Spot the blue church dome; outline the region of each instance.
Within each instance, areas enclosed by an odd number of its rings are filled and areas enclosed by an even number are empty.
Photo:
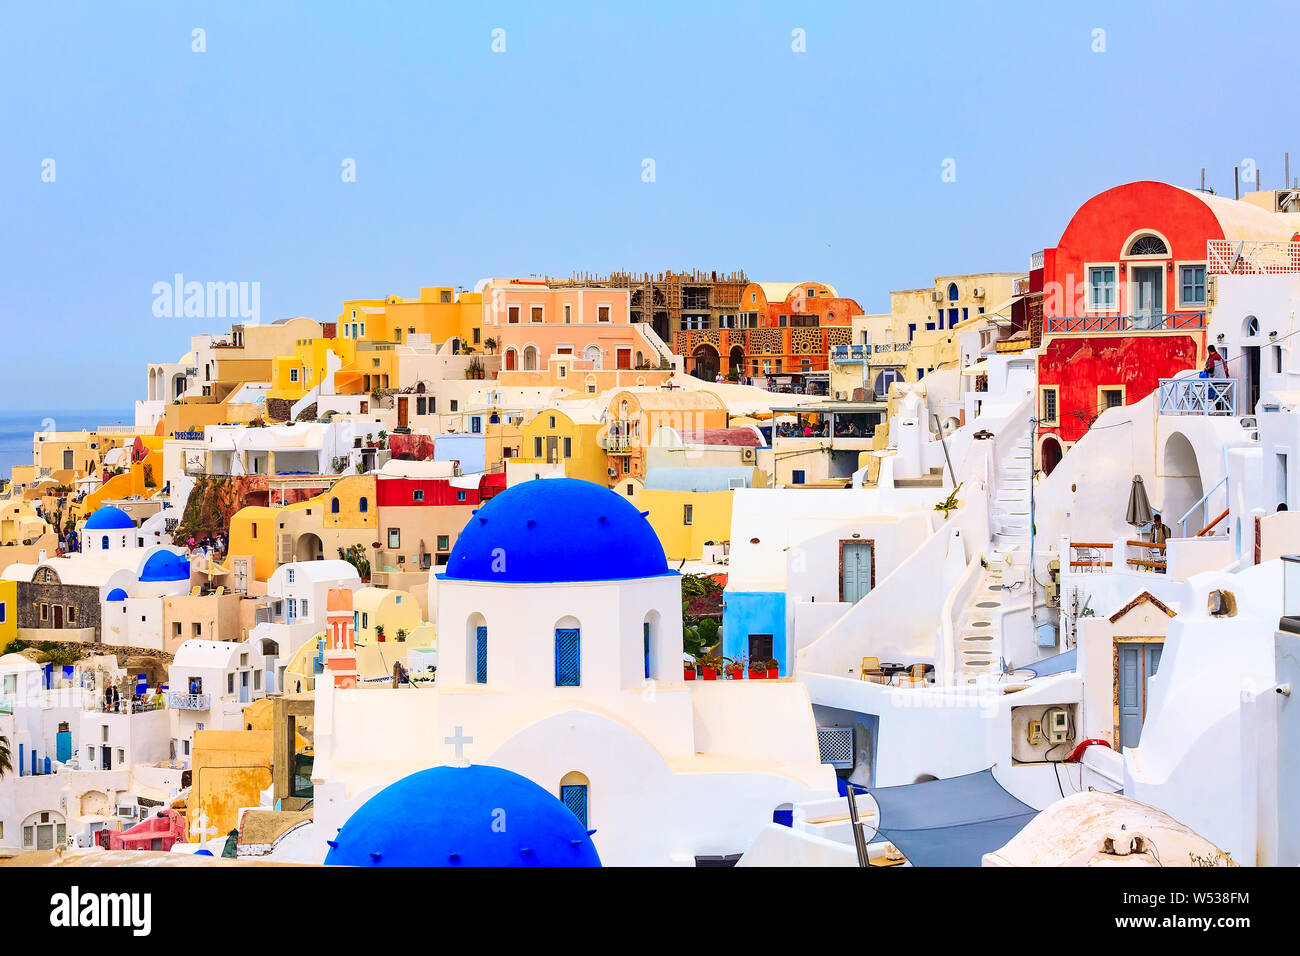
[[[458,537],[443,575],[446,579],[509,583],[553,583],[636,579],[670,574],[664,550],[648,520],[626,498],[607,488],[580,479],[550,478],[526,481],[505,490],[477,509]]]
[[[117,507],[105,505],[101,507],[91,514],[84,526],[84,530],[118,530],[134,528],[134,523],[126,513]]]
[[[142,582],[163,582],[188,581],[190,577],[190,565],[189,560],[168,550],[162,550],[155,552],[146,562],[138,579]]]
[[[125,601],[128,596],[126,591],[121,588],[115,588],[109,592],[106,598],[107,601],[112,602]]]
[[[600,860],[585,828],[560,800],[529,779],[502,768],[474,765],[461,767],[441,766],[414,773],[381,790],[352,814],[331,843],[325,864],[376,867],[499,866],[600,866]]]

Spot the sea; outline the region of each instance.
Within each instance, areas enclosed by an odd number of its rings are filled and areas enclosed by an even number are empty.
[[[134,412],[120,409],[101,410],[93,409],[29,411],[24,412],[0,410],[0,477],[10,479],[12,467],[32,464],[33,435],[40,431],[77,431],[105,425],[129,425],[134,423]]]

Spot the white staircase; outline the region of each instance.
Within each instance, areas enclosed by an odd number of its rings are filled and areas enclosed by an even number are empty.
[[[1002,561],[994,559],[984,571],[983,587],[975,591],[961,612],[956,629],[956,668],[955,679],[958,684],[972,684],[984,675],[999,674],[1002,649],[1000,628],[1001,610],[1006,596],[1002,589]]]
[[[1032,480],[1032,439],[1027,433],[1021,436],[1009,454],[997,463],[996,496],[991,506],[990,523],[995,549],[1006,551],[1028,549],[1031,527],[1030,502],[1030,484]]]

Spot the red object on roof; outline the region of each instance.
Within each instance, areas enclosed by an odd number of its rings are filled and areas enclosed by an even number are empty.
[[[185,842],[186,823],[184,815],[168,808],[124,831],[102,830],[98,832],[99,844],[108,850],[140,850],[169,851],[175,843]]]
[[[679,432],[682,442],[688,445],[702,445],[748,447],[761,447],[765,443],[755,429],[748,427],[735,427],[733,428],[686,430]]]
[[[389,450],[394,458],[405,460],[425,461],[434,459],[434,444],[431,436],[422,434],[394,434],[389,436]]]

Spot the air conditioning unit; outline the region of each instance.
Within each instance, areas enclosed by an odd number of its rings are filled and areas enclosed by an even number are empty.
[[[847,397],[847,393],[843,391],[836,391],[834,396],[837,401],[844,401]]]
[[[755,448],[751,447],[743,447],[741,453],[741,458],[742,462],[747,462],[751,463],[755,461],[756,453]]]
[[[981,287],[975,287],[972,291],[972,296],[977,299],[981,299],[985,297],[985,290]]]
[[[944,294],[942,290],[936,289],[932,292],[933,301],[938,302],[944,301]]]

